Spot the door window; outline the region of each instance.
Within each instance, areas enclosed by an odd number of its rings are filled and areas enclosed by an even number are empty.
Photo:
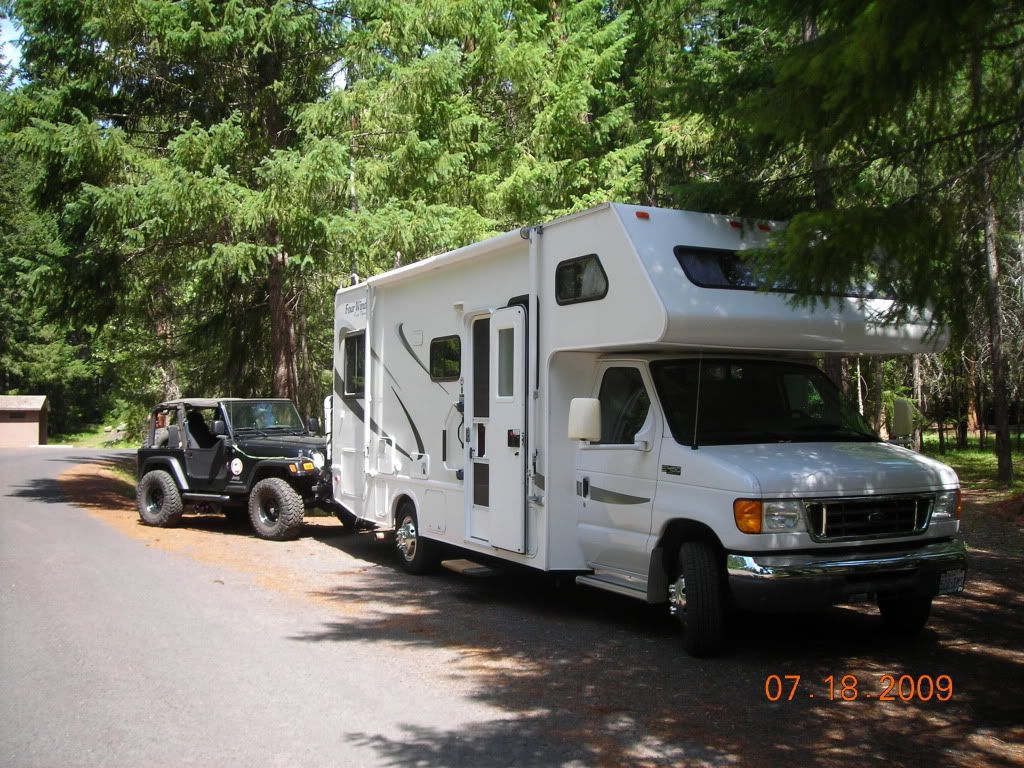
[[[599,396],[601,412],[601,444],[624,445],[633,445],[636,435],[644,425],[650,406],[650,399],[639,370],[633,367],[615,367],[607,369],[602,380]]]
[[[345,337],[345,348],[344,356],[345,364],[345,378],[344,395],[348,397],[363,397],[364,384],[365,352],[365,333],[359,333]]]

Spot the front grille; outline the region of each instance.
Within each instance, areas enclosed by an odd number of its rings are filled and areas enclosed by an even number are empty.
[[[913,495],[908,496],[864,497],[848,499],[824,499],[804,502],[812,538],[819,541],[853,540],[910,535],[923,532],[928,525],[933,499],[933,495]]]

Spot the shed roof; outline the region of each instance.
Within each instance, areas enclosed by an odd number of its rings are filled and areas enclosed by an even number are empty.
[[[19,395],[10,396],[0,395],[0,411],[39,411],[48,409],[47,396]]]

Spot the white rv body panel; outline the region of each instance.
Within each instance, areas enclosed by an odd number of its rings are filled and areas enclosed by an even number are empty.
[[[722,216],[609,204],[540,226],[511,232],[371,278],[336,294],[332,456],[334,500],[356,517],[385,529],[394,527],[398,504],[414,504],[420,536],[539,569],[585,572],[627,594],[654,594],[650,581],[669,527],[680,520],[713,531],[724,549],[741,553],[836,548],[801,533],[752,534],[739,532],[731,517],[735,499],[937,492],[956,487],[956,476],[921,458],[886,446],[815,443],[692,447],[671,433],[652,378],[653,365],[660,359],[728,354],[754,356],[832,351],[890,354],[931,351],[945,342],[924,320],[895,328],[878,324],[889,301],[844,299],[812,311],[793,308],[789,295],[699,286],[685,273],[675,247],[739,251],[764,245],[774,224],[744,222]],[[583,444],[568,438],[568,411],[572,398],[599,398],[607,381],[645,393],[650,402],[644,421],[629,425],[628,437],[616,444]],[[346,395],[357,365],[363,359],[364,385]],[[951,537],[958,524],[939,521],[934,535]]]

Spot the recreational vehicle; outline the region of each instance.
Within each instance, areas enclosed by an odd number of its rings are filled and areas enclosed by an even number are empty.
[[[334,388],[329,417],[332,494],[343,516],[393,533],[402,564],[415,573],[436,564],[442,550],[576,576],[578,583],[669,606],[684,622],[684,645],[691,654],[712,654],[724,645],[730,609],[808,609],[859,599],[876,600],[886,626],[904,633],[923,628],[934,596],[962,591],[966,569],[965,549],[959,538],[959,484],[953,470],[878,438],[813,362],[819,353],[892,354],[931,351],[935,343],[924,320],[897,326],[882,323],[890,301],[865,295],[844,296],[814,310],[794,308],[787,293],[760,291],[741,254],[765,245],[777,223],[613,203],[412,263],[343,288],[336,293]]]

